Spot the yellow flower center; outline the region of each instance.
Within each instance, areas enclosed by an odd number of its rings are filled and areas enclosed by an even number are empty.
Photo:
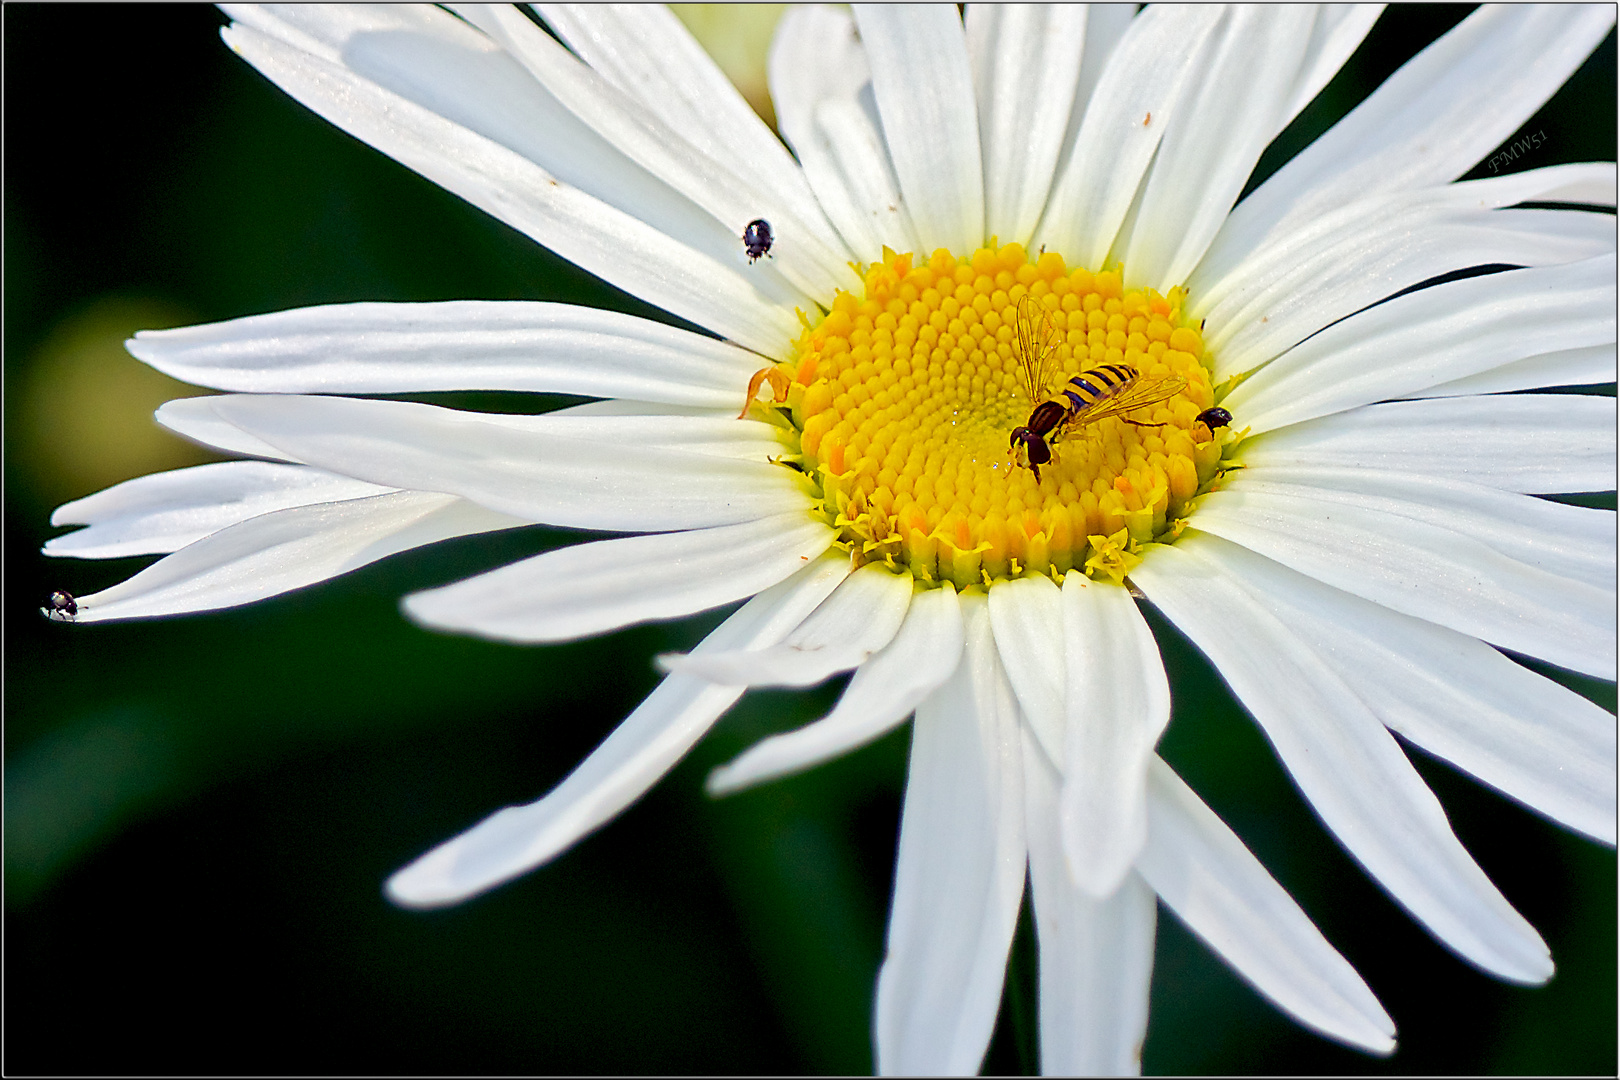
[[[1213,432],[1198,416],[1215,403],[1199,330],[1184,315],[1182,291],[1123,290],[1119,273],[1070,269],[1050,251],[1031,260],[1019,244],[958,258],[942,248],[923,265],[891,252],[864,270],[864,296],[840,292],[824,318],[800,336],[796,359],[759,374],[749,397],[768,379],[778,404],[754,402],[753,415],[790,427],[800,452],[787,458],[819,487],[818,508],[857,563],[883,561],[926,582],[947,580],[962,588],[1032,571],[1060,576],[1072,568],[1119,583],[1139,559],[1139,545],[1172,540],[1190,501],[1216,478],[1228,430]],[[1047,355],[1047,379],[1032,402],[1018,328],[1020,302],[1027,294],[1026,325],[1039,318],[1035,350]],[[1052,453],[1037,473],[1009,441],[1020,426],[1035,429]],[[1133,386],[1177,390],[1125,412],[1098,406]],[[1063,419],[1046,433],[1031,415],[1044,399],[1058,402]],[[1111,379],[1073,379],[1109,364]]]

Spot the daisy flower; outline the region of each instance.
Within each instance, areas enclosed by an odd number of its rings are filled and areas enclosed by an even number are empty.
[[[1551,205],[1615,203],[1613,164],[1572,164],[1456,182],[1518,130],[1611,30],[1613,6],[1483,7],[1412,59],[1351,113],[1239,201],[1260,154],[1330,80],[1378,18],[1378,7],[952,7],[795,8],[782,19],[768,62],[782,145],[671,14],[662,8],[337,7],[227,7],[229,47],[311,110],[617,287],[698,329],[548,302],[361,303],[300,309],[135,336],[129,350],[165,374],[228,393],[169,402],[157,418],[176,433],[246,459],[139,478],[59,508],[51,555],[167,557],[105,592],[53,598],[48,615],[81,622],[166,616],[256,602],[426,543],[534,523],[629,534],[568,547],[403,600],[421,625],[517,643],[557,642],[746,601],[690,654],[659,657],[668,677],[574,773],[534,803],[502,810],[397,872],[386,889],[403,906],[451,905],[542,865],[642,795],[751,687],[803,687],[853,673],[829,716],[758,744],[710,777],[719,794],[811,767],[915,718],[874,1041],[881,1072],[974,1072],[989,1042],[1027,879],[1040,943],[1040,1065],[1049,1073],[1139,1070],[1159,900],[1261,993],[1305,1026],[1376,1054],[1393,1050],[1395,1027],[1367,986],[1235,835],[1156,754],[1172,693],[1141,603],[1150,604],[1210,658],[1333,837],[1428,931],[1469,963],[1509,981],[1537,985],[1554,972],[1546,945],[1472,861],[1396,734],[1557,822],[1611,846],[1615,839],[1615,718],[1503,652],[1614,680],[1615,514],[1533,497],[1614,488],[1614,399],[1521,390],[1611,382],[1616,369],[1614,217]],[[551,391],[602,400],[541,415],[497,415],[355,396],[448,390]]]

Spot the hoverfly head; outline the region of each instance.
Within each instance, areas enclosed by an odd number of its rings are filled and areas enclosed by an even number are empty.
[[[1015,464],[1027,464],[1039,482],[1039,466],[1051,461],[1051,451],[1044,439],[1025,425],[1012,430],[1009,444]]]

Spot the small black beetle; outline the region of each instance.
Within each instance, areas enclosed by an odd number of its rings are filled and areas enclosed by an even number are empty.
[[[1229,425],[1232,419],[1230,412],[1220,407],[1213,407],[1199,414],[1196,418],[1212,430]]]
[[[746,226],[742,235],[743,244],[750,263],[769,253],[774,238],[770,224],[765,219],[755,219]]]
[[[71,594],[60,590],[52,592],[47,599],[46,606],[41,608],[42,613],[48,618],[54,621],[65,622],[73,622],[78,612],[77,602]]]

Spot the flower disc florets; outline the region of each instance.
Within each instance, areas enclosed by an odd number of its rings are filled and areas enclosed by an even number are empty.
[[[1119,582],[1135,563],[1138,545],[1171,539],[1188,504],[1219,472],[1223,438],[1196,418],[1214,402],[1200,333],[1183,315],[1181,291],[1123,290],[1119,272],[1069,269],[1055,252],[1030,260],[1021,245],[1013,244],[960,259],[942,249],[916,267],[911,256],[891,253],[863,270],[864,297],[841,291],[819,325],[805,329],[795,359],[766,373],[780,405],[754,404],[755,415],[790,423],[800,442],[797,463],[819,487],[819,509],[858,562],[883,561],[926,582],[951,581],[961,588],[1031,571],[1060,574],[1074,568]],[[1034,405],[1025,389],[1015,311],[1026,292],[1040,302],[1057,359],[1048,395],[1073,376],[1104,364],[1128,365],[1144,380],[1181,376],[1186,386],[1169,399],[1089,424],[1082,411],[1051,439],[1053,459],[1037,476],[1009,452],[1009,434],[1027,421]]]

